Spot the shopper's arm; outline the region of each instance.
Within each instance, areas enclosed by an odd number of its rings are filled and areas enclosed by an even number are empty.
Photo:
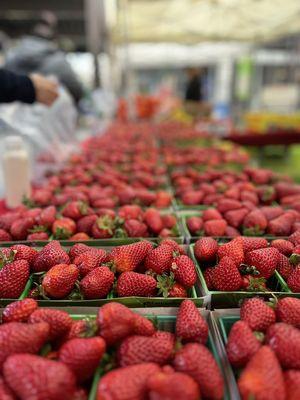
[[[31,79],[25,75],[16,74],[4,69],[0,69],[0,103],[3,103],[17,101],[21,101],[27,103],[33,103],[36,98],[35,88]]]

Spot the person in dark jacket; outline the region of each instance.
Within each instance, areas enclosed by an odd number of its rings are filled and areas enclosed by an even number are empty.
[[[49,106],[53,103],[58,96],[58,87],[56,83],[38,74],[24,75],[14,73],[5,69],[0,69],[0,103],[8,103],[16,101],[20,101],[26,103],[33,103],[36,101]]]
[[[202,85],[201,72],[199,69],[195,68],[188,68],[187,70],[188,80],[186,88],[185,96],[185,100],[187,101],[200,102],[203,100],[203,90]]]

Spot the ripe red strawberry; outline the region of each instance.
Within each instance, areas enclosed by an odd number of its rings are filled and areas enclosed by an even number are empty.
[[[208,349],[204,345],[196,343],[188,343],[175,354],[173,365],[176,371],[184,373],[192,377],[200,386],[201,395],[205,398],[219,400],[223,399],[224,387],[223,377],[214,358]]]
[[[47,272],[43,278],[42,283],[42,288],[45,295],[51,298],[56,299],[62,299],[67,297],[71,292],[74,288],[79,276],[79,272],[78,267],[74,264],[59,264],[50,268]]]
[[[38,217],[36,217],[36,221],[39,226],[43,226],[47,228],[50,228],[54,222],[56,218],[56,211],[57,213],[55,206],[49,206],[47,207],[41,211]]]
[[[133,271],[129,271],[121,274],[118,279],[117,284],[117,291],[118,297],[140,296],[145,297],[150,297],[155,295],[157,282],[152,276],[138,273]]]
[[[223,219],[220,219],[216,220],[210,220],[205,222],[204,225],[204,230],[206,235],[209,236],[219,237],[220,236],[224,236],[227,225],[227,221],[226,221]]]
[[[12,241],[12,238],[10,234],[6,231],[2,229],[0,229],[0,242],[8,242]]]
[[[70,201],[64,208],[62,212],[62,215],[75,221],[76,221],[83,217],[84,216],[88,215],[91,211],[86,203],[81,201]]]
[[[236,239],[236,240],[241,242],[245,254],[250,251],[268,247],[268,243],[266,239],[265,238],[257,237],[251,237],[241,236]]]
[[[189,257],[185,255],[181,255],[181,256],[175,258],[173,262],[172,261],[171,269],[170,269],[174,274],[175,280],[179,283],[183,285],[184,287],[189,288],[195,285],[197,278],[196,268],[194,263],[193,262]]]
[[[197,216],[194,216],[187,218],[186,222],[188,229],[192,236],[200,236],[202,232],[203,222],[202,218]]]
[[[46,322],[49,324],[50,328],[49,336],[49,340],[53,341],[64,336],[70,329],[72,325],[72,320],[67,312],[61,310],[44,308],[39,308],[33,312],[30,316],[28,320],[29,323]]]
[[[177,222],[176,216],[171,214],[166,214],[161,216],[164,228],[171,229],[176,226]]]
[[[296,293],[300,292],[300,264],[298,264],[293,270],[288,277],[287,282],[287,284],[291,291]]]
[[[98,365],[101,360],[106,348],[105,341],[100,337],[93,337],[91,338],[78,338],[72,339],[63,344],[59,351],[59,361],[60,361],[69,367],[69,368],[75,375],[77,379],[77,382],[84,382],[92,377]]]
[[[118,212],[119,217],[125,220],[130,219],[142,220],[143,218],[143,211],[141,207],[133,204],[134,205],[125,205],[121,207],[120,208]]]
[[[272,235],[277,236],[286,236],[290,235],[293,222],[294,222],[294,217],[291,215],[286,213],[270,221],[268,225],[267,232]]]
[[[67,218],[62,218],[55,220],[55,221],[52,226],[52,232],[56,239],[64,240],[65,239],[69,239],[76,231],[76,224],[73,219]]]
[[[107,399],[116,400],[123,400],[128,399],[142,400],[147,397],[147,382],[149,377],[160,371],[160,367],[156,364],[152,363],[144,363],[137,365],[133,365],[123,368],[118,368],[109,372],[100,378],[97,391],[97,400],[103,400]]]
[[[290,241],[282,239],[276,239],[271,242],[271,246],[278,249],[278,251],[282,254],[286,256],[290,256],[293,252],[294,246]]]
[[[40,251],[33,264],[32,269],[35,272],[47,271],[53,266],[59,264],[69,264],[70,262],[68,254],[64,251],[58,241],[54,240],[49,243]]]
[[[285,390],[283,374],[278,361],[274,353],[269,346],[262,346],[251,359],[245,368],[242,372],[238,381],[238,385],[241,397],[243,400],[247,400],[252,397],[256,399],[268,399],[285,400]]]
[[[284,373],[284,378],[286,390],[286,396],[287,394],[286,400],[296,400],[300,398],[300,371],[298,370],[289,370]]]
[[[49,235],[45,232],[35,232],[33,233],[32,233],[27,236],[27,240],[30,241],[38,241],[36,240],[48,241],[49,239]]]
[[[277,302],[276,312],[277,320],[295,326],[296,328],[300,328],[300,299],[291,297],[287,297],[285,298],[279,299],[278,304]]]
[[[3,323],[8,322],[27,322],[28,319],[32,312],[36,310],[38,307],[38,303],[33,299],[27,298],[22,300],[21,300],[11,303],[4,308],[2,316],[2,321]]]
[[[288,258],[289,257],[287,257],[280,253],[279,255],[277,267],[276,268],[280,275],[286,280],[287,280],[290,275],[293,271],[293,267]]]
[[[123,367],[135,364],[138,364],[146,362],[153,362],[162,365],[166,364],[170,360],[172,356],[173,348],[173,344],[168,340],[157,338],[142,336],[134,335],[124,339],[121,344],[118,350],[118,357],[119,365]]]
[[[153,208],[150,208],[146,210],[144,214],[144,221],[152,232],[155,234],[158,234],[164,227],[163,221],[162,219],[159,211]]]
[[[96,267],[83,278],[80,283],[80,289],[85,299],[95,299],[104,298],[108,295],[112,288],[114,280],[114,274],[109,268],[105,266]]]
[[[2,376],[0,376],[0,398],[3,400],[14,400],[16,399],[14,394],[11,390],[7,384],[4,380]]]
[[[9,322],[0,326],[0,368],[2,368],[3,363],[9,355],[19,353],[37,353],[47,341],[49,334],[49,325],[43,322],[40,323],[30,324],[18,322]]]
[[[47,189],[42,188],[40,189],[36,189],[32,195],[32,199],[34,203],[40,206],[46,206],[50,203],[51,204],[52,197],[52,193],[51,191]]]
[[[232,327],[230,331],[226,347],[227,356],[232,366],[237,367],[242,367],[246,365],[246,364],[258,350],[261,346],[261,342],[246,322],[242,321],[237,321]],[[263,334],[261,338],[263,340]]]
[[[170,269],[173,259],[174,251],[172,247],[168,245],[159,245],[158,247],[149,251],[145,259],[144,265],[145,265],[146,270],[151,270],[156,273],[161,275],[162,274],[170,271]]]
[[[187,375],[182,373],[177,372],[169,373],[162,372],[158,372],[148,378],[147,387],[149,391],[149,399],[171,399],[198,400],[200,397],[200,392],[199,387],[197,383],[194,379]]]
[[[276,355],[280,363],[283,368],[291,368],[300,369],[300,331],[293,326],[282,322],[271,325],[268,329],[266,336],[266,343],[272,348]]]
[[[18,219],[13,222],[10,228],[10,233],[14,240],[25,240],[28,234],[30,229],[32,229],[35,223],[34,219],[30,217],[19,219]]]
[[[240,289],[242,285],[242,278],[236,265],[234,261],[226,256],[221,259],[219,263],[215,268],[213,276],[213,285],[217,290],[224,291],[235,291]]]
[[[222,219],[223,218],[219,211],[217,209],[213,208],[209,208],[209,209],[204,210],[202,214],[202,218],[204,222],[210,220]]]
[[[185,254],[185,250],[184,250],[183,246],[179,245],[178,243],[171,239],[170,239],[166,238],[168,239],[163,239],[160,243],[160,245],[168,245],[172,247],[173,251],[179,254]]]
[[[197,205],[201,204],[202,200],[203,200],[204,194],[202,191],[198,190],[187,190],[189,191],[185,191],[181,196],[182,203],[185,205],[191,205],[189,206]]]
[[[265,206],[260,208],[261,212],[263,213],[268,221],[270,221],[278,217],[284,213],[284,211],[282,207],[278,206],[274,207],[275,206]]]
[[[262,249],[254,250],[247,253],[245,259],[246,264],[250,266],[254,266],[261,276],[267,279],[272,276],[277,266],[279,258],[279,254],[280,254],[278,250],[274,248],[264,248]]]
[[[204,318],[202,317],[194,303],[190,300],[186,299],[181,303],[177,317],[176,324],[176,336],[185,342],[198,342],[204,344],[207,342],[208,336],[208,326]]]
[[[144,260],[149,252],[152,250],[152,243],[145,241],[134,243],[128,245],[118,246],[113,249],[111,253],[111,258],[114,263],[117,272],[122,272],[135,270]]]
[[[222,199],[218,201],[218,203],[217,208],[220,213],[224,214],[229,211],[241,208],[242,206],[241,202],[233,199],[229,199],[223,198]]]
[[[259,209],[256,209],[252,211],[244,218],[243,224],[244,230],[244,234],[253,235],[258,235],[264,232],[267,227],[268,223],[267,219],[264,215]]]
[[[93,238],[98,239],[102,239],[109,238],[113,237],[114,233],[115,225],[115,219],[107,215],[101,217],[97,218],[97,219],[92,226],[91,230],[91,234]]]
[[[83,232],[89,235],[93,234],[92,233],[92,228],[97,219],[97,215],[95,214],[91,214],[93,215],[88,215],[81,218],[77,221],[77,231],[79,232]]]
[[[70,251],[69,252],[69,256],[72,262],[73,262],[75,258],[81,254],[86,252],[92,249],[91,247],[87,246],[87,245],[82,243],[78,243],[71,247]]]
[[[246,299],[241,306],[240,315],[241,320],[247,322],[249,326],[252,330],[257,331],[265,332],[269,326],[275,323],[276,317],[274,309],[267,304],[263,299],[257,297],[253,297],[255,298]]]
[[[213,238],[207,237],[202,237],[202,238],[198,240],[195,244],[194,248],[194,252],[195,256],[199,262],[211,262],[215,261],[218,249],[218,243]]]
[[[291,235],[288,238],[288,240],[294,244],[294,246],[296,246],[300,244],[300,230],[296,231]]]
[[[242,244],[239,239],[234,239],[229,242],[221,245],[222,246],[219,246],[217,254],[220,260],[224,257],[230,257],[235,263],[238,268],[242,262],[243,264],[244,258],[244,252]]]
[[[135,315],[130,309],[123,305],[119,303],[112,303],[114,302],[103,305],[98,312],[97,321],[99,329],[99,335],[102,336],[108,345],[111,345],[116,343],[134,332],[135,320]]]
[[[84,252],[84,253],[78,255],[74,260],[74,264],[78,267],[80,274],[81,278],[85,276],[95,268],[100,266],[101,264],[107,262],[108,258],[106,251],[102,249],[96,249],[90,248],[89,250]]]
[[[131,219],[127,219],[124,224],[124,228],[129,238],[130,237],[145,237],[149,236],[147,225],[142,222],[137,220]]]
[[[241,208],[237,209],[228,211],[224,214],[224,219],[232,226],[236,228],[238,228],[242,225],[245,218],[249,213],[248,209],[246,208]]]
[[[20,212],[10,211],[12,212],[8,212],[2,215],[0,215],[0,228],[6,231],[10,231],[11,226],[13,223],[15,221],[20,218],[21,214]]]
[[[27,282],[29,278],[30,270],[28,262],[24,260],[19,260],[11,262],[5,265],[0,268],[0,298],[16,299],[20,297],[25,288]]]
[[[3,372],[5,380],[16,395],[21,399],[73,400],[76,387],[76,381],[74,375],[67,366],[60,362],[50,360],[36,355],[24,354],[14,354],[8,358],[3,367]]]
[[[215,289],[214,284],[214,275],[216,268],[212,267],[209,267],[208,269],[207,267],[203,273],[203,274],[208,290],[213,290]]]
[[[10,249],[15,252],[14,261],[19,260],[25,260],[31,265],[33,264],[38,254],[38,251],[31,247],[25,245],[19,244],[18,244],[11,246],[11,248]]]
[[[145,317],[141,315],[137,314],[135,314],[134,327],[134,333],[135,335],[148,336],[152,336],[156,331],[154,326],[152,322]]]
[[[79,232],[73,235],[68,239],[71,241],[83,241],[90,240],[90,237],[85,233],[83,232]]]
[[[168,293],[167,297],[184,298],[188,297],[186,289],[181,285],[177,283],[174,283],[169,290]]]

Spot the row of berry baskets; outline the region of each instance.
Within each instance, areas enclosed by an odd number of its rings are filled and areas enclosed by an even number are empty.
[[[265,298],[293,296],[300,297],[300,285],[296,235],[286,239],[277,239],[270,241],[262,237],[238,237],[234,239],[216,239],[204,237],[189,245],[181,245],[167,238],[159,244],[143,240],[128,244],[109,246],[103,246],[95,240],[87,244],[53,241],[46,244],[24,242],[23,244],[9,243],[2,244],[0,278],[1,282],[0,297],[0,305],[3,306],[17,299],[34,298],[43,306],[87,306],[94,307],[113,301],[121,303],[129,307],[171,307],[178,306],[184,298],[190,298],[198,307],[217,308],[238,307],[242,299],[258,295]],[[148,247],[148,256],[140,256],[143,247]],[[132,264],[127,268],[128,263]]]

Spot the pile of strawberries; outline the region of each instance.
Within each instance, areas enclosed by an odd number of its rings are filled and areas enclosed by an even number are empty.
[[[2,248],[0,255],[1,264],[0,275],[0,298],[17,299],[22,294],[28,281],[30,274],[34,274],[34,286],[28,295],[35,298],[64,299],[102,299],[111,294],[115,297],[127,297],[131,296],[154,297],[160,296],[169,297],[188,297],[189,289],[195,285],[197,277],[195,265],[191,259],[185,254],[184,249],[171,239],[165,239],[155,248],[152,242],[144,241],[116,247],[109,252],[100,248],[95,248],[79,243],[71,247],[68,253],[63,249],[58,241],[51,241],[39,251],[31,247],[21,244],[14,245],[9,248]]]
[[[206,346],[209,329],[205,320],[190,300],[183,301],[178,312],[174,333],[157,329],[151,321],[118,303],[108,303],[99,309],[95,320],[89,319],[73,320],[67,312],[55,309],[39,308],[34,299],[26,299],[9,304],[4,310],[0,330],[0,365],[2,373],[0,377],[0,398],[4,400],[26,399],[86,400],[96,368],[101,364],[101,375],[97,389],[96,400],[108,399],[113,400],[135,399],[139,400],[172,399],[198,400],[202,398],[222,400],[224,392],[223,376],[215,359]]]
[[[208,290],[227,291],[278,291],[277,287],[270,287],[274,275],[276,270],[285,279],[290,290],[294,292],[300,292],[300,231],[297,231],[287,239],[278,239],[274,240],[269,244],[265,238],[255,237],[247,237],[239,236],[228,242],[220,245],[216,240],[210,237],[203,237],[196,242],[194,248],[194,254],[200,265]]]
[[[242,400],[247,400],[251,398],[260,399],[295,400],[300,398],[300,300],[295,298],[287,297],[279,300],[271,306],[259,298],[247,299],[242,305],[240,312],[240,320],[233,325],[230,331],[226,347],[228,359],[235,370],[242,369],[238,379],[238,386]]]
[[[29,209],[23,207],[0,216],[0,241],[18,241],[27,240],[31,241],[52,239],[80,241],[96,239],[152,237],[177,237],[179,233],[176,217],[171,213],[162,213],[154,208],[150,208],[143,210],[139,205],[127,205],[120,207],[118,211],[108,208],[104,208],[94,209],[88,206],[83,200],[69,201],[64,207],[59,207],[51,205],[45,208],[37,207]]]

